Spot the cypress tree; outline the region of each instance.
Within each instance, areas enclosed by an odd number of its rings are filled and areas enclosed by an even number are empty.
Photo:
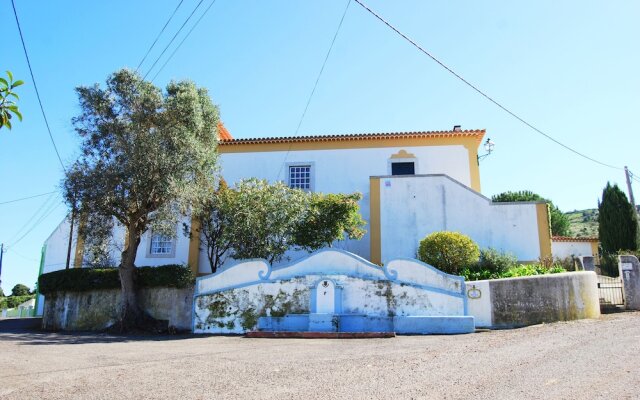
[[[634,250],[638,249],[638,225],[636,213],[626,196],[616,184],[612,186],[608,182],[602,193],[602,199],[598,206],[599,214],[598,218],[599,228],[599,237],[601,244],[602,250],[604,254],[612,254],[622,250]]]

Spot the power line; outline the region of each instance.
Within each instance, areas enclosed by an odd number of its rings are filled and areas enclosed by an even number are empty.
[[[37,227],[38,227],[40,223],[55,211],[61,204],[62,203],[53,203],[46,212],[46,213],[41,216],[28,231],[24,233],[21,237],[6,247],[11,248],[17,244],[23,239]]]
[[[207,13],[212,7],[215,4],[216,0],[213,0],[211,4],[207,8],[204,12],[199,18],[186,35],[174,50],[164,63],[156,73],[151,80],[152,83],[168,63],[171,60],[178,50],[190,35]]]
[[[29,261],[38,262],[38,260],[32,258],[24,255],[20,253],[19,253],[13,249],[9,249],[7,250],[15,254],[20,257]]]
[[[309,95],[304,109],[299,120],[293,138],[298,135],[301,125],[305,117],[312,99],[314,95],[321,77],[333,48],[338,35],[342,26],[352,0],[348,0],[343,12],[340,20],[332,39],[331,43],[323,61],[322,65],[317,76],[314,84],[312,90]],[[293,142],[290,142],[282,164],[281,163],[280,169],[276,178],[279,178],[281,174],[292,146]]]
[[[165,24],[157,35],[155,39],[140,62],[135,70],[138,71],[157,42],[159,38],[173,18],[180,7],[184,0],[181,0]]]
[[[66,169],[59,153],[50,128],[43,106],[36,82],[28,54],[23,35],[17,13],[14,0],[11,0],[14,14],[18,29],[22,45],[28,66],[30,73],[34,86],[35,91],[38,101],[46,126],[52,144],[58,159],[63,170],[66,172]]]
[[[31,196],[27,197],[20,198],[12,200],[1,202],[0,201],[0,205],[8,204],[17,202],[21,201],[35,198],[40,197],[47,195],[48,195],[58,192],[56,191],[51,191],[53,192],[49,192]]]
[[[23,225],[9,240],[10,241],[11,241],[20,235],[29,225],[46,207],[50,207],[50,206],[55,203],[48,204],[52,201],[50,200],[55,199],[55,197],[53,193],[48,197],[47,197],[43,203],[40,206],[33,214]]]
[[[175,34],[170,41],[166,46],[161,53],[156,59],[145,75],[144,74],[143,81],[153,69],[157,63],[179,34],[188,22],[192,17],[203,2],[205,0],[200,0],[199,2]]]
[[[354,0],[363,8],[415,47],[465,84],[492,103],[522,123],[543,136],[566,149],[588,160],[607,167],[618,170],[623,170],[623,168],[605,163],[586,155],[568,146],[552,137],[525,120],[521,117],[507,108],[474,85],[457,73],[418,44],[396,28],[375,12],[359,0]]]

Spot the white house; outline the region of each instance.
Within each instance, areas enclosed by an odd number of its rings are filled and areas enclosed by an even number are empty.
[[[435,131],[241,139],[234,139],[221,125],[219,150],[222,175],[230,186],[240,179],[254,177],[275,181],[285,181],[292,187],[327,193],[362,192],[361,213],[367,224],[367,234],[363,239],[336,243],[336,247],[349,251],[378,264],[400,257],[415,257],[419,240],[431,232],[442,230],[459,231],[468,235],[483,247],[490,247],[514,253],[521,261],[531,261],[551,255],[551,238],[547,205],[539,202],[515,203],[493,203],[481,194],[478,149],[485,134],[485,130],[462,130],[457,127],[448,131]],[[200,249],[197,237],[190,239],[179,233],[174,240],[147,233],[140,244],[136,265],[188,264],[199,275],[211,273],[206,256]],[[46,242],[43,272],[64,268],[67,251],[69,227],[63,222]],[[83,243],[81,238],[72,242],[73,267],[82,267]],[[294,253],[291,258],[302,256]]]

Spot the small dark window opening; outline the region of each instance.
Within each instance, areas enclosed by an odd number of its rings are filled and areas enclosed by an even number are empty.
[[[392,163],[391,167],[392,171],[392,175],[414,175],[415,173],[415,166],[414,162],[395,162],[397,163]]]

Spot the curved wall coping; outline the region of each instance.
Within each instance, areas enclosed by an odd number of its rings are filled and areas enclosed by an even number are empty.
[[[330,248],[326,248],[317,251],[299,260],[281,266],[273,267],[264,259],[252,259],[244,261],[211,275],[200,277],[196,279],[195,297],[263,283],[271,283],[309,275],[320,276],[341,275],[368,280],[385,280],[451,296],[465,298],[465,282],[463,277],[447,274],[425,263],[414,259],[402,258],[392,260],[382,267],[378,266],[359,256],[343,250]]]

